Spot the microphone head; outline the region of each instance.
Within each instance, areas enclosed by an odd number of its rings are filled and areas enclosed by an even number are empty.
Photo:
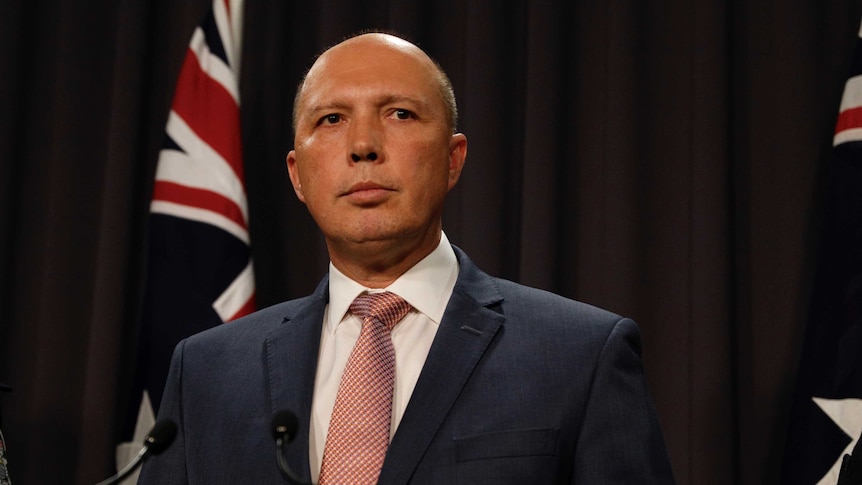
[[[157,455],[166,449],[173,441],[177,433],[177,426],[173,421],[165,419],[156,422],[148,435],[144,438],[144,444],[147,448],[149,454]]]
[[[286,438],[285,441],[289,442],[295,437],[298,426],[298,418],[291,410],[284,409],[275,413],[271,421],[271,428],[274,439],[282,438]]]

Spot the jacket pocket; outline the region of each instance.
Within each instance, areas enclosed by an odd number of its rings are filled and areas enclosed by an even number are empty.
[[[459,438],[455,438],[455,456],[457,462],[495,458],[499,458],[523,456],[551,456],[557,454],[557,429],[530,429],[528,430],[511,430],[487,433]]]
[[[547,484],[558,483],[561,467],[558,454],[558,432],[554,429],[532,429],[528,430],[514,430],[495,432],[459,438],[455,438],[454,445],[456,464],[456,483],[474,485],[500,485]]]

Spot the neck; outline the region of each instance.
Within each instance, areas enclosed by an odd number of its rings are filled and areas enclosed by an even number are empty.
[[[344,246],[328,241],[328,246],[330,258],[334,266],[346,276],[364,286],[371,288],[384,288],[390,285],[399,277],[436,249],[439,244],[442,232],[439,230],[430,237],[425,237],[411,244],[404,244],[403,240],[395,241],[376,241]]]

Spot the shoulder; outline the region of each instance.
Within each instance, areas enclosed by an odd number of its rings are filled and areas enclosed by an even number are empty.
[[[615,322],[623,318],[619,314],[579,301],[556,294],[549,291],[536,288],[498,278],[492,278],[495,284],[503,295],[504,307],[514,311],[526,311],[548,316],[572,317],[594,321],[606,321]]]
[[[463,251],[455,247],[461,270],[455,290],[476,303],[502,315],[509,335],[519,340],[527,336],[531,340],[549,341],[555,339],[570,342],[575,341],[601,347],[608,339],[620,337],[637,347],[639,339],[639,331],[635,322],[618,314],[593,305],[547,291],[500,278],[489,276],[476,266]]]
[[[490,276],[477,267],[461,249],[453,246],[460,265],[460,271],[455,290],[474,300],[480,305],[495,308],[507,315],[520,315],[537,319],[555,319],[595,322],[616,322],[622,319],[620,315],[601,308],[547,291],[500,278]]]
[[[316,301],[316,295],[311,295],[275,304],[235,320],[216,326],[187,338],[185,344],[194,347],[206,347],[225,350],[227,348],[257,345],[274,329],[290,318],[306,309]]]
[[[635,339],[631,342],[638,346],[639,330],[635,322],[616,313],[579,301],[561,296],[548,291],[535,288],[497,278],[492,278],[503,296],[499,306],[500,311],[505,317],[509,328],[520,327],[526,332],[540,331],[551,338],[560,338],[567,336],[585,341],[591,341],[597,344],[605,342],[615,337],[621,337],[625,340]]]

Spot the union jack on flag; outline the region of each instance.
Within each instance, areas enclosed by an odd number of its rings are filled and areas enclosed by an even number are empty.
[[[240,134],[239,98],[240,32],[242,12],[241,0],[214,0],[212,6],[192,35],[177,81],[163,145],[159,156],[150,211],[148,273],[139,343],[133,402],[138,414],[131,443],[122,443],[116,452],[119,469],[137,452],[144,436],[152,426],[160,403],[173,349],[180,340],[200,331],[251,313],[254,309],[254,279],[250,248],[249,223]]]

